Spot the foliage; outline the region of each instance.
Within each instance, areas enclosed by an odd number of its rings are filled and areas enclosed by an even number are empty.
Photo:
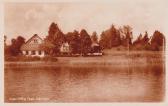
[[[132,32],[132,28],[128,25],[124,25],[124,26],[119,28],[119,31],[121,35],[121,45],[128,47],[130,47],[132,44],[132,39],[133,37]]]
[[[79,34],[79,32],[75,30],[73,31],[75,32],[68,32],[66,35],[66,40],[69,44],[70,45],[71,53],[75,54],[80,53],[81,49],[81,40]]]
[[[47,56],[46,56],[40,59],[43,61],[50,61],[55,62],[59,60],[55,57]]]
[[[55,46],[53,47],[49,46],[48,49],[46,45],[46,49],[50,51],[49,53],[51,53],[51,55],[56,54],[60,52],[60,48],[61,46],[65,41],[65,36],[62,31],[58,28],[58,25],[53,22],[53,24],[52,22],[49,28],[48,35],[45,40],[47,42],[49,42]]]
[[[160,50],[160,47],[164,48],[165,46],[165,39],[164,35],[160,32],[156,30],[153,34],[151,41],[151,49],[156,51]]]
[[[132,45],[132,28],[129,26],[125,26],[118,28],[120,29],[115,28],[115,27],[113,24],[110,29],[107,30],[102,32],[100,40],[100,44],[103,49],[110,49],[114,47],[121,46],[119,45],[127,46]]]
[[[81,54],[85,56],[88,52],[89,54],[89,50],[90,52],[92,42],[90,37],[86,30],[84,29],[82,29],[80,33],[81,43]]]
[[[25,42],[25,38],[21,36],[19,36],[15,39],[12,39],[11,42],[12,44],[9,46],[7,48],[7,45],[5,49],[6,53],[4,54],[9,55],[16,56],[20,54],[21,52],[20,47],[21,49],[22,44],[26,43]]]
[[[93,32],[91,36],[91,39],[93,43],[98,43],[98,36],[96,32]]]
[[[144,35],[140,34],[134,42],[132,40],[133,38],[132,27],[128,25],[125,25],[121,27],[117,28],[117,27],[113,25],[108,29],[103,31],[100,35],[100,40],[98,40],[98,36],[96,32],[93,32],[91,36],[89,35],[85,29],[82,29],[79,34],[79,32],[75,30],[72,32],[67,32],[67,34],[65,34],[59,29],[58,25],[53,22],[49,27],[48,34],[44,40],[44,45],[42,45],[42,46],[47,54],[48,55],[52,56],[57,55],[59,55],[61,45],[67,41],[70,46],[70,50],[72,54],[81,54],[85,56],[86,54],[91,52],[91,44],[94,43],[100,44],[102,50],[103,49],[123,50],[152,50],[154,51],[165,50],[165,36],[160,32],[156,30],[150,38],[149,37],[147,30]],[[7,45],[6,43],[7,37],[8,36],[4,35],[4,47],[5,57],[12,56],[19,56],[20,53],[21,55],[21,49],[20,51],[21,46],[25,43],[25,41],[24,37],[20,36],[11,40],[11,45]]]
[[[141,33],[133,43],[133,48],[136,50],[150,50],[149,38],[148,35],[147,31],[146,31],[144,36],[143,37]]]
[[[165,46],[165,38],[163,34],[158,31],[155,31],[153,35],[149,38],[147,30],[144,35],[144,37],[141,33],[133,43],[132,40],[133,36],[132,29],[129,25],[124,25],[123,27],[119,27],[118,30],[113,24],[112,27],[109,29],[102,32],[100,36],[100,42],[99,40],[100,46],[104,49],[110,49],[115,48],[121,46],[123,46],[130,50],[153,50],[155,51],[164,50]]]
[[[20,61],[27,62],[32,61],[30,62],[35,61],[46,61],[44,62],[50,61],[54,62],[58,61],[58,59],[54,57],[49,56],[41,57],[41,58],[37,56],[32,56],[34,57],[30,56],[5,56],[5,61],[15,62],[16,61]]]
[[[5,56],[5,61],[12,61],[10,62],[15,61],[26,61],[24,62],[31,61],[40,61],[40,57],[34,56],[35,57],[27,56]]]

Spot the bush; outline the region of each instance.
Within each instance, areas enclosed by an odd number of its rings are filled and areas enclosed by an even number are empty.
[[[35,57],[32,57],[32,61],[40,61],[41,59],[41,58],[37,56],[33,56]]]
[[[17,57],[11,56],[5,56],[5,61],[12,61],[10,62],[15,61],[27,62],[32,61],[49,61],[56,62],[58,59],[56,57],[46,56],[42,58],[41,58],[37,56],[31,57],[33,56],[15,56]]]
[[[40,57],[34,56],[35,57],[29,56],[17,56],[16,59],[17,57],[17,61],[40,61]]]
[[[56,62],[58,59],[56,57],[46,56],[42,58],[41,57],[42,61],[49,61]]]
[[[7,61],[17,61],[18,59],[16,57],[10,56],[5,56],[4,60]]]

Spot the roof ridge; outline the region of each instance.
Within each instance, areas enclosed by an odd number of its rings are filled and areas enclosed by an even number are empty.
[[[39,36],[37,35],[39,34],[35,34],[24,43],[26,44],[27,43],[32,39],[37,36],[39,38],[42,40],[44,40]]]

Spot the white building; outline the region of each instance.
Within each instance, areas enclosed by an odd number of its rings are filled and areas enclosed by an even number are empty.
[[[63,54],[68,54],[72,51],[70,51],[70,47],[68,43],[66,42],[67,43],[63,43],[60,48],[60,52]]]
[[[43,42],[42,38],[41,38],[36,34],[30,38],[26,43],[21,46],[21,50],[23,55],[30,56],[35,56],[44,57],[45,53],[43,47],[42,48]]]

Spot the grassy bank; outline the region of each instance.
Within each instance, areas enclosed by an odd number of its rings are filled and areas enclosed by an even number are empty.
[[[58,57],[57,56],[56,61],[48,61],[48,58],[47,61],[43,59],[44,60],[32,61],[6,61],[5,64],[6,67],[22,67],[20,66],[26,67],[24,66],[31,67],[39,67],[43,66],[50,67],[48,66],[63,67],[99,67],[120,66],[124,67],[131,66],[140,66],[157,65],[164,65],[165,61],[165,58],[162,52],[129,52],[128,54],[124,52],[116,53],[118,52],[114,52],[110,54],[106,54],[102,56],[98,57],[85,57],[79,56],[81,57]]]
[[[43,57],[33,56],[35,57],[29,56],[6,56],[5,58],[5,62],[34,62],[43,61],[47,61],[56,62],[57,60],[57,58],[55,57],[47,56]]]

